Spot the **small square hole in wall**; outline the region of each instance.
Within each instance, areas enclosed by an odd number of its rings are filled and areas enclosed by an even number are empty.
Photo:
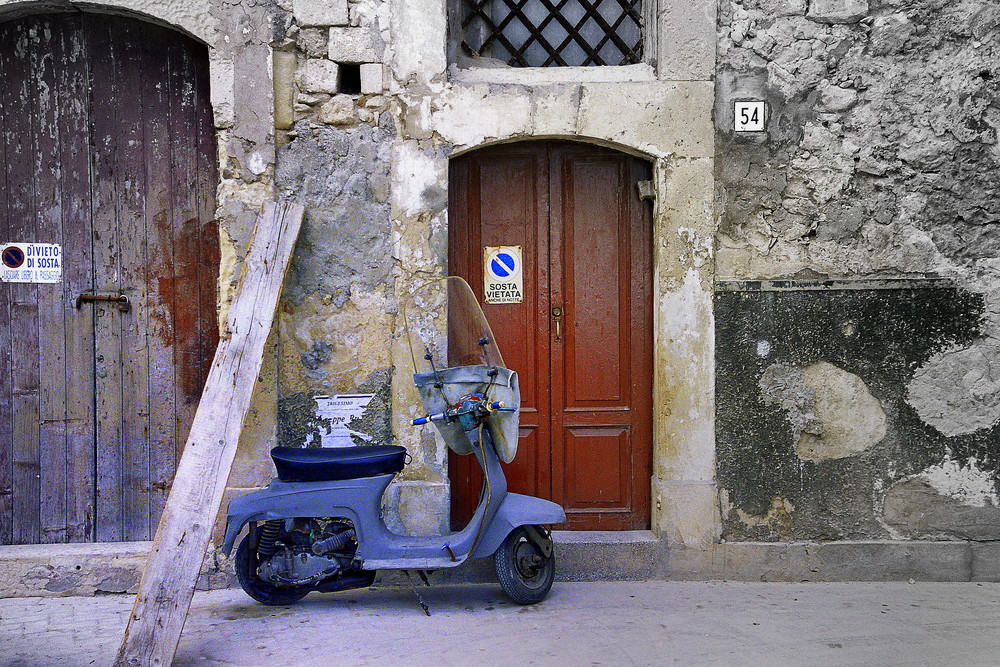
[[[339,92],[343,94],[357,95],[361,93],[361,68],[360,64],[354,63],[338,63],[340,70],[340,87]]]

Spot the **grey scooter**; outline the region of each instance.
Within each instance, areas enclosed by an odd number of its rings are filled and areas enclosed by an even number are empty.
[[[516,374],[505,367],[479,303],[464,279],[451,277],[422,286],[403,309],[415,368],[414,380],[427,415],[413,420],[414,426],[434,422],[448,446],[460,454],[474,454],[482,467],[485,482],[475,514],[463,530],[441,536],[415,537],[394,534],[383,522],[381,501],[386,488],[405,464],[405,447],[389,445],[310,449],[277,447],[271,452],[278,476],[266,488],[233,499],[229,505],[223,551],[230,554],[237,535],[249,523],[249,531],[236,550],[235,569],[242,588],[255,600],[270,605],[294,604],[311,591],[335,591],[372,585],[377,569],[433,570],[458,566],[468,558],[493,556],[498,578],[505,592],[518,604],[534,604],[546,598],[554,579],[555,559],[548,526],[566,521],[562,507],[549,501],[509,492],[500,461],[511,462],[516,452],[520,398]]]

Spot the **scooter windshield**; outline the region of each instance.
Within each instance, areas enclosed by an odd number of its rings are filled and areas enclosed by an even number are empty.
[[[516,452],[520,399],[516,373],[506,368],[489,324],[471,287],[461,277],[448,277],[425,284],[415,290],[403,307],[404,315],[414,372],[413,379],[427,415],[439,416],[432,419],[448,446],[459,454],[471,454],[472,448],[467,434],[469,424],[451,416],[459,405],[475,394],[487,405],[503,405],[502,409],[491,412],[482,423],[488,427],[500,459],[510,463]]]
[[[472,289],[462,277],[449,277],[427,283],[416,289],[404,307],[414,371],[420,373],[450,367],[483,365],[503,368],[504,363],[488,322]]]

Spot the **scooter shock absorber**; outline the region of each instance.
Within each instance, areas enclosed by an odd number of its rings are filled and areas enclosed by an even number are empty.
[[[265,522],[261,529],[257,549],[258,557],[263,559],[271,556],[276,552],[275,543],[276,539],[281,529],[282,524],[282,520],[270,520]]]

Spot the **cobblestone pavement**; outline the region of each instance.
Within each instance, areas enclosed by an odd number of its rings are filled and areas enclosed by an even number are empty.
[[[657,665],[994,665],[1000,663],[1000,584],[966,583],[698,583],[659,581],[651,582],[557,583],[548,600],[532,608],[510,604],[496,585],[461,585],[411,588],[377,588],[333,594],[313,594],[293,607],[266,607],[255,603],[237,589],[197,593],[179,646],[176,665]],[[113,659],[134,597],[110,595],[95,597],[0,599],[0,664],[23,666],[109,665]]]

